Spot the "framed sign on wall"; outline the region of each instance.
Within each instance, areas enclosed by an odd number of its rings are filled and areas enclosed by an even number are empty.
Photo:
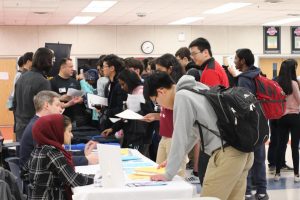
[[[264,45],[264,54],[280,54],[281,50],[281,36],[280,27],[278,26],[265,26],[263,27]]]
[[[291,29],[291,53],[294,54],[300,54],[300,26],[292,26]]]

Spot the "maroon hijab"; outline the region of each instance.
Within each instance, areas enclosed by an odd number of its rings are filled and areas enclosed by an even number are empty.
[[[65,130],[64,123],[64,119],[63,115],[59,114],[51,114],[53,115],[49,115],[41,117],[36,121],[32,129],[32,132],[33,138],[39,146],[44,145],[49,145],[53,146],[57,149],[62,152],[66,159],[69,165],[71,165],[74,169],[74,167],[71,154],[65,150],[62,146],[63,143],[64,145],[64,134]]]

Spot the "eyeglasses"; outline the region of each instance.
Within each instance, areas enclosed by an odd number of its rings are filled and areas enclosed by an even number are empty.
[[[200,52],[191,52],[191,56],[193,56],[193,57],[198,54],[203,52],[198,51]]]

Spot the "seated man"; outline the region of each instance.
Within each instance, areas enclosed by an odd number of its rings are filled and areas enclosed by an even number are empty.
[[[35,116],[30,120],[30,122],[25,129],[20,143],[20,167],[24,166],[24,165],[30,157],[30,155],[35,146],[35,142],[32,137],[32,127],[39,117],[45,116],[51,114],[58,114],[62,112],[62,105],[59,99],[60,95],[52,91],[40,91],[34,98],[34,104],[36,112]],[[89,142],[86,146],[85,152],[85,156],[73,156],[73,161],[75,165],[81,165],[94,164],[98,163],[98,156],[91,153],[92,149],[96,146],[96,142]]]
[[[165,108],[173,110],[173,119],[174,125],[171,149],[167,161],[161,166],[166,165],[166,173],[163,175],[155,175],[150,178],[155,181],[170,181],[176,175],[185,156],[193,147],[198,140],[200,135],[197,122],[205,125],[209,129],[219,133],[219,130],[216,124],[217,117],[212,107],[206,98],[202,95],[186,90],[185,88],[209,89],[209,87],[201,83],[195,81],[194,77],[186,75],[181,78],[175,86],[170,76],[161,72],[150,75],[145,84],[145,95],[149,97]],[[212,197],[216,197],[222,199],[244,199],[244,195],[246,190],[246,178],[249,170],[253,163],[253,153],[246,153],[239,151],[231,146],[226,145],[222,147],[220,136],[213,134],[206,129],[202,129],[202,141],[204,148],[204,152],[210,156],[208,165],[201,192],[201,196]]]

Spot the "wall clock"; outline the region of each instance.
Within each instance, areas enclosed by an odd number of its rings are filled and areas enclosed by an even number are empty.
[[[142,52],[146,54],[151,54],[153,52],[154,48],[154,44],[153,43],[149,41],[146,41],[142,43],[141,48]]]

